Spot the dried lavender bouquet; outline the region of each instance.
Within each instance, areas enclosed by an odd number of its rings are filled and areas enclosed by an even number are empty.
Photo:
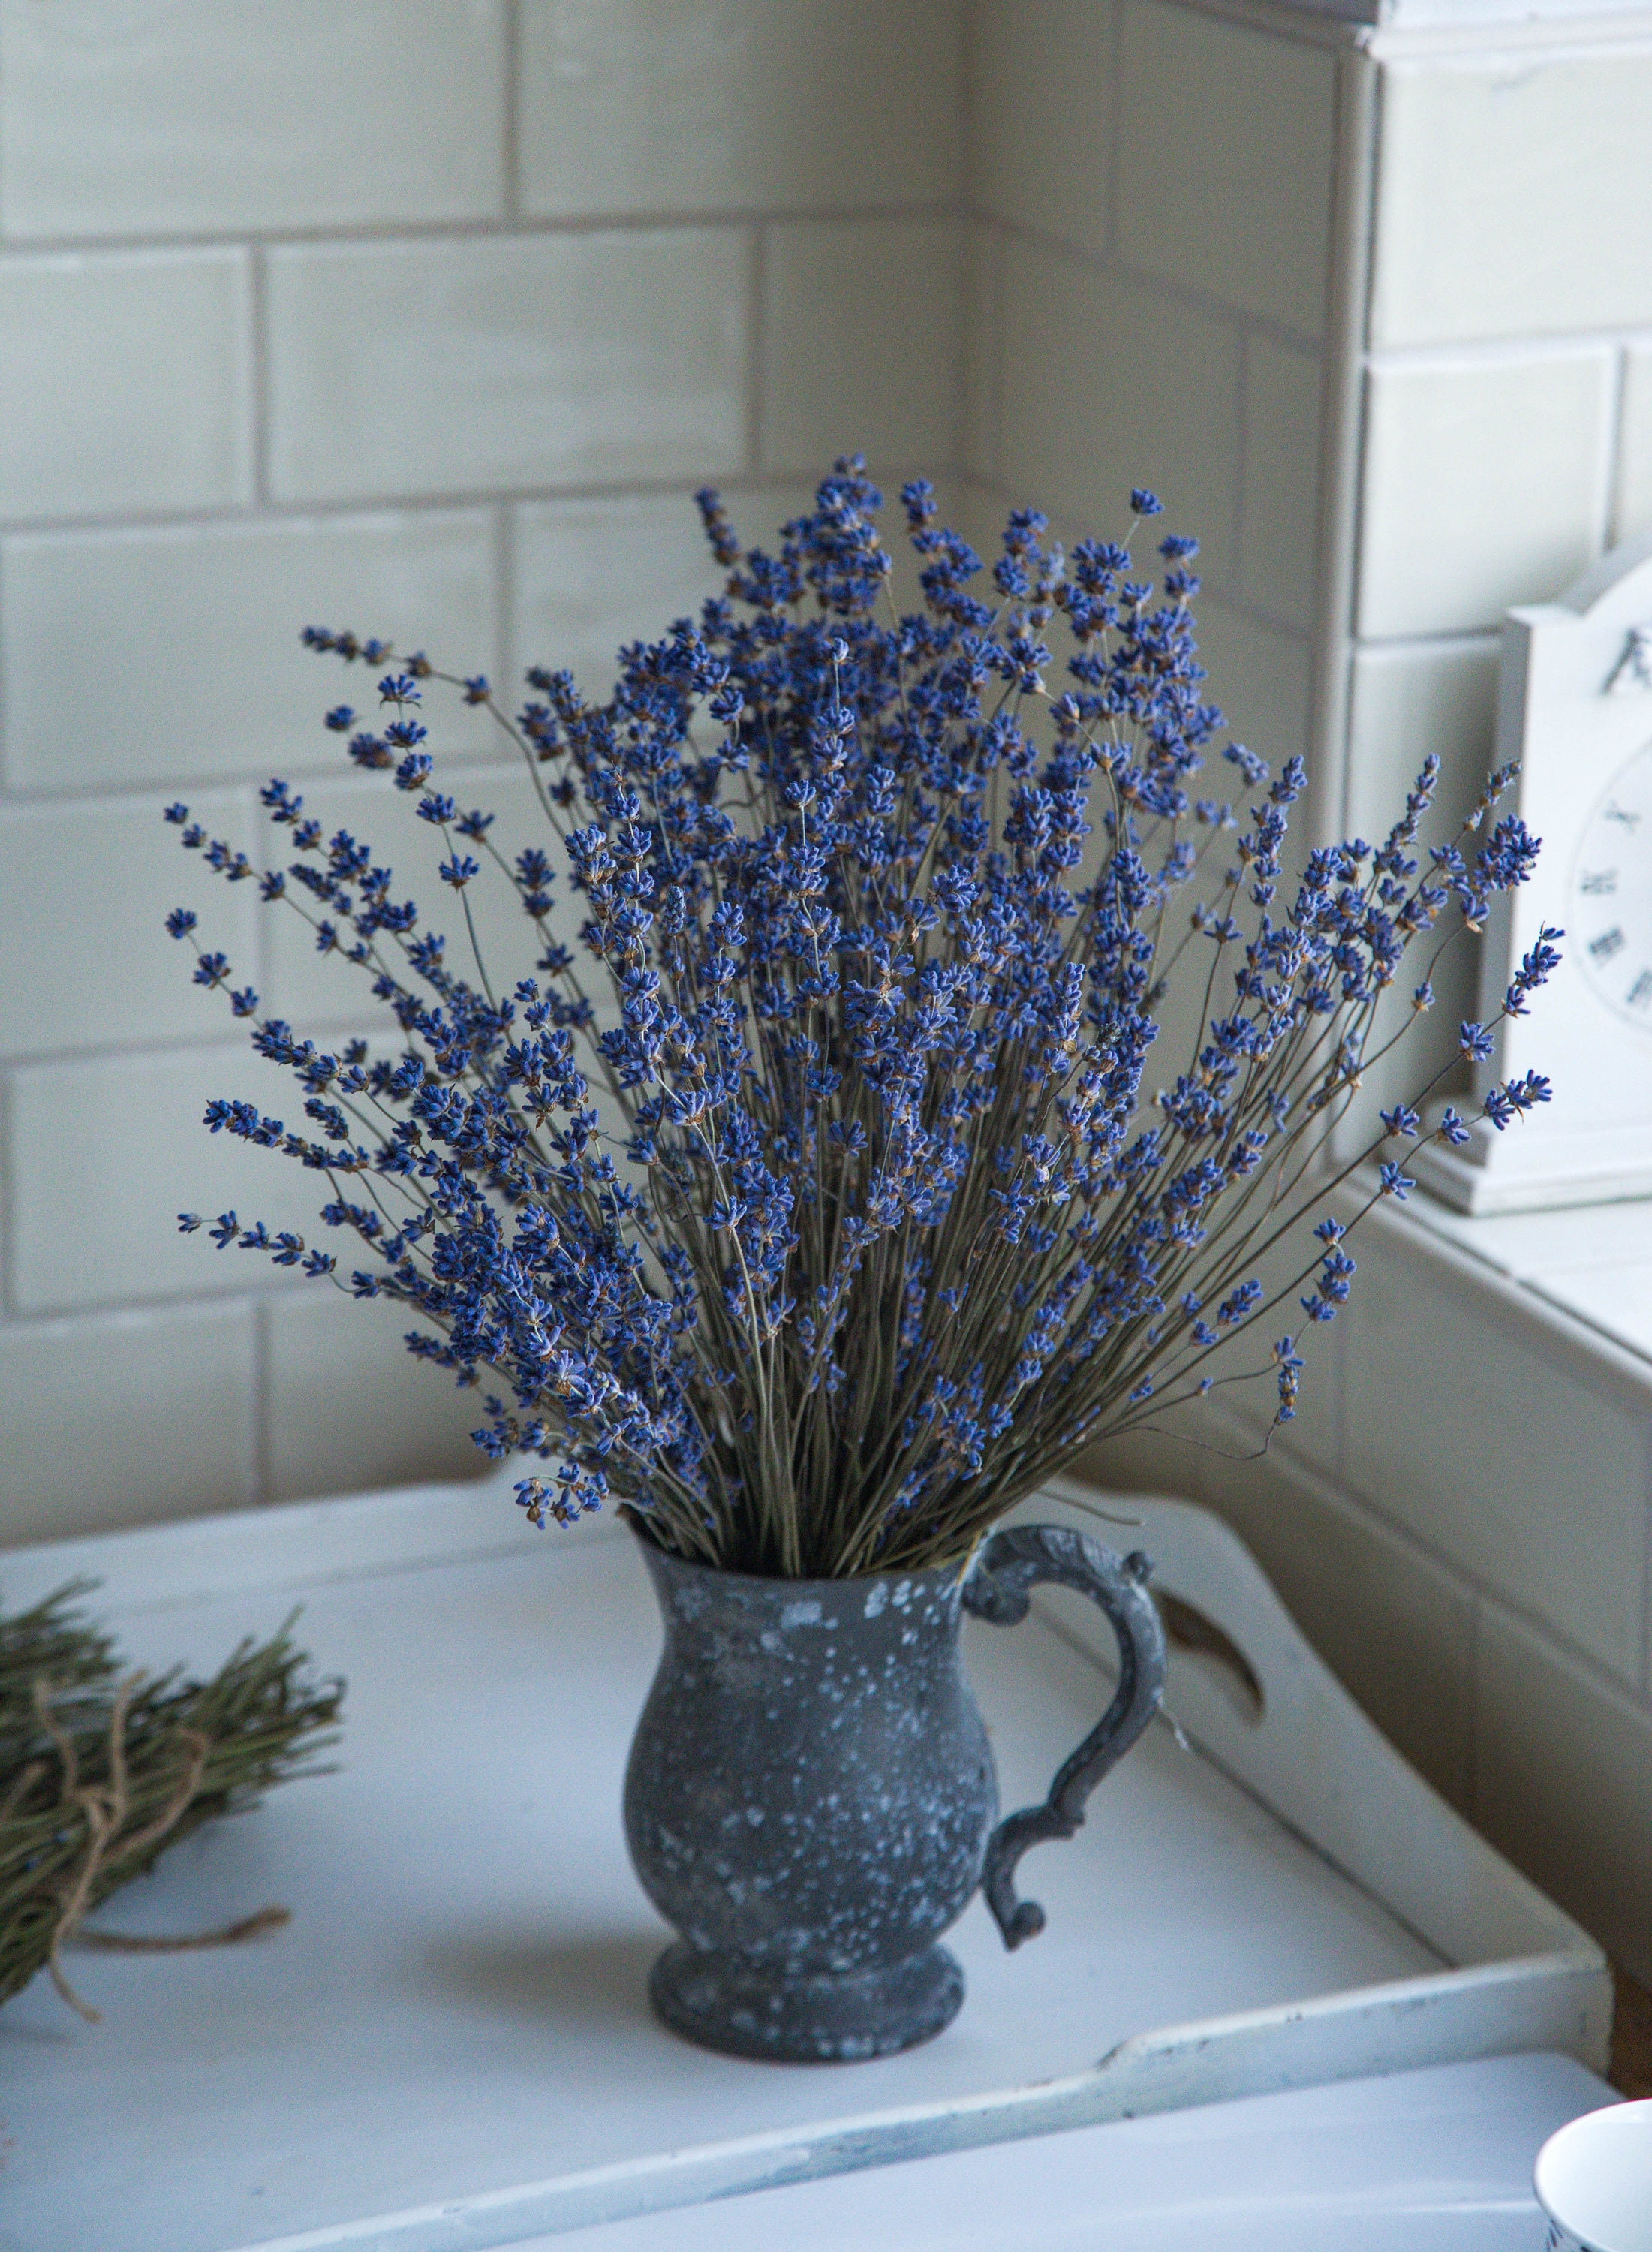
[[[1240,744],[1224,754],[1251,802],[1240,813],[1190,787],[1221,726],[1196,657],[1192,539],[1160,541],[1156,585],[1121,544],[1085,539],[1065,558],[1035,512],[1014,512],[989,574],[918,481],[901,493],[924,605],[898,615],[872,488],[858,459],[841,462],[772,553],[743,549],[716,494],[699,502],[727,590],[656,642],[626,648],[613,694],[589,701],[566,672],[530,672],[531,699],[514,719],[488,686],[347,634],[310,628],[310,645],[381,671],[378,725],[342,705],[326,715],[356,764],[414,798],[457,906],[454,943],[423,922],[365,840],[323,829],[280,780],[262,797],[294,857],[264,871],[171,808],[186,847],[305,920],[396,1020],[398,1053],[371,1060],[364,1040],[327,1053],[267,1016],[180,908],[168,926],[305,1095],[303,1132],[240,1100],[213,1101],[205,1120],[325,1177],[324,1223],[357,1240],[362,1264],[224,1213],[212,1237],[408,1310],[410,1350],[486,1391],[480,1446],[557,1462],[517,1487],[532,1520],[569,1522],[616,1497],[670,1550],[727,1567],[783,1576],[852,1574],[961,1559],[991,1523],[1082,1448],[1241,1380],[1277,1385],[1276,1421],[1295,1414],[1303,1334],[1346,1301],[1355,1266],[1324,1201],[1326,1143],[1391,1034],[1380,1011],[1414,949],[1425,954],[1405,1024],[1433,1006],[1432,962],[1533,865],[1537,843],[1511,818],[1472,844],[1513,770],[1497,774],[1455,838],[1419,845],[1440,768],[1431,758],[1386,840],[1318,849],[1286,880],[1287,810],[1306,786],[1300,759],[1277,775]],[[420,709],[436,679],[490,712],[533,775],[544,831],[507,842],[444,787]],[[470,900],[483,881],[511,887],[523,914],[524,957],[485,963]],[[1419,1107],[1384,1113],[1373,1195],[1404,1198]],[[1192,988],[1186,1052],[1142,1076],[1178,980]],[[1548,1095],[1534,1074],[1486,1097],[1498,1126]],[[1558,960],[1547,931],[1506,996],[1519,1011]],[[1271,1289],[1260,1274],[1299,1234],[1302,1253]],[[1055,628],[1071,642],[1064,684],[1046,685]],[[1489,1028],[1464,1024],[1461,1053],[1486,1052]],[[1131,538],[1160,504],[1134,494]]]
[[[82,1918],[207,1819],[250,1807],[274,1784],[316,1771],[313,1755],[332,1740],[344,1685],[307,1679],[308,1660],[284,1630],[262,1645],[246,1640],[210,1682],[148,1677],[121,1666],[109,1637],[74,1607],[92,1583],[73,1582],[27,1611],[0,1620],[0,2004],[46,1969],[64,1998],[91,2020],[98,2016],[74,1991],[61,1964],[61,1950],[72,1941],[135,1950],[196,1945],[242,1937],[286,1920],[284,1911],[267,1908],[218,1934],[145,1941],[82,1932]]]

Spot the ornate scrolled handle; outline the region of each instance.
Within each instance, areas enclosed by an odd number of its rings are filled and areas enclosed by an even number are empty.
[[[961,1591],[965,1609],[996,1625],[1012,1626],[1026,1616],[1031,1587],[1045,1581],[1064,1584],[1090,1597],[1106,1615],[1117,1637],[1120,1661],[1119,1688],[1100,1722],[1058,1771],[1045,1804],[1016,1812],[1001,1822],[988,1843],[982,1890],[1008,1949],[1043,1930],[1045,1913],[1035,1901],[1017,1901],[1013,1880],[1016,1864],[1026,1849],[1045,1839],[1070,1838],[1083,1823],[1087,1797],[1149,1725],[1163,1699],[1166,1662],[1165,1640],[1159,1616],[1146,1587],[1152,1562],[1140,1551],[1124,1559],[1078,1532],[1053,1526],[1024,1526],[998,1530],[986,1541]]]

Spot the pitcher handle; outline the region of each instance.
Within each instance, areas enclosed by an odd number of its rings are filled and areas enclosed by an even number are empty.
[[[1158,1710],[1163,1693],[1166,1653],[1163,1630],[1147,1587],[1152,1561],[1141,1551],[1123,1558],[1076,1531],[1047,1524],[1001,1528],[986,1540],[962,1588],[962,1606],[972,1614],[997,1625],[1012,1626],[1026,1616],[1031,1587],[1045,1581],[1065,1585],[1090,1597],[1106,1615],[1117,1637],[1120,1664],[1118,1690],[1100,1721],[1058,1771],[1045,1804],[1013,1813],[999,1824],[989,1841],[982,1877],[982,1891],[1008,1950],[1043,1930],[1045,1913],[1036,1901],[1017,1900],[1014,1870],[1023,1852],[1045,1839],[1070,1838],[1082,1824],[1089,1794],[1131,1747]]]

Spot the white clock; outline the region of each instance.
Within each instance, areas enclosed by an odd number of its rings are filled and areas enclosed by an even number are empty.
[[[1504,623],[1496,759],[1521,761],[1517,810],[1543,844],[1532,880],[1496,900],[1483,940],[1480,1016],[1490,1024],[1515,970],[1544,923],[1563,928],[1561,968],[1532,998],[1530,1014],[1498,1026],[1495,1055],[1479,1072],[1479,1088],[1535,1068],[1552,1081],[1552,1100],[1499,1132],[1482,1120],[1460,1150],[1436,1143],[1417,1151],[1414,1170],[1432,1192],[1460,1210],[1482,1214],[1652,1195],[1652,535],[1612,552],[1556,603],[1513,609]]]

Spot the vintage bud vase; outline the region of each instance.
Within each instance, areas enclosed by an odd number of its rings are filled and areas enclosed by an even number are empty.
[[[963,1972],[940,1941],[980,1885],[1010,1948],[1043,1929],[1042,1909],[1014,1894],[1014,1864],[1029,1845],[1075,1831],[1089,1792],[1148,1726],[1163,1693],[1164,1644],[1142,1555],[1122,1559],[1065,1527],[1018,1526],[992,1533],[966,1574],[954,1567],[834,1580],[774,1580],[715,1569],[668,1554],[635,1528],[664,1617],[665,1645],[629,1757],[624,1802],[628,1845],[645,1890],[681,1936],[654,1964],[649,1991],[658,2015],[677,2032],[707,2047],[750,2057],[808,2062],[867,2059],[918,2044],[942,2030],[962,2004]],[[986,1733],[961,1662],[960,1634],[965,1611],[1006,1626],[1024,1616],[1032,1585],[1054,1581],[1087,1594],[1106,1613],[1119,1641],[1120,1684],[1106,1714],[1058,1774],[1047,1801],[998,1824],[996,1782]]]

